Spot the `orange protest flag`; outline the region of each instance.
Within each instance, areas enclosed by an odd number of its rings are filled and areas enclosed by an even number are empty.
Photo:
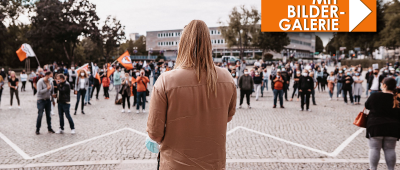
[[[133,68],[132,61],[130,57],[130,55],[128,51],[125,52],[125,53],[120,56],[117,60],[120,64],[128,70],[134,69]]]
[[[107,77],[108,77],[112,76],[110,75],[113,74],[115,70],[112,66],[110,69],[110,65],[108,62],[107,67]]]
[[[100,79],[100,77],[98,73],[96,73],[95,78],[98,79],[99,82],[101,82]]]
[[[23,50],[24,46],[22,44],[21,48],[16,51],[16,53],[18,57],[21,62],[27,58],[27,53],[24,51]]]

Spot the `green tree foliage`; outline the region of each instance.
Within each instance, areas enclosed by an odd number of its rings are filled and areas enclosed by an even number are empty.
[[[243,57],[244,50],[249,48],[253,46],[253,42],[252,40],[255,33],[259,26],[258,24],[261,18],[259,13],[257,9],[253,6],[251,9],[247,9],[243,4],[240,8],[234,7],[230,15],[229,14],[229,19],[227,23],[219,22],[220,26],[220,31],[226,42],[229,48],[233,47],[237,47],[240,52],[240,58]]]
[[[118,55],[117,51],[117,47],[121,46],[121,41],[126,39],[125,38],[125,26],[122,26],[121,22],[114,17],[108,16],[105,21],[103,26],[100,32],[100,39],[102,50],[102,54],[105,60],[105,62],[108,62],[111,56],[114,55]]]
[[[120,54],[124,53],[127,49],[128,50],[130,54],[139,55],[148,55],[148,52],[146,50],[145,36],[141,35],[136,41],[130,40],[126,41],[126,42],[121,44],[119,51]],[[138,48],[137,49],[137,53],[134,53],[134,47]]]
[[[260,28],[254,35],[253,37],[254,43],[254,47],[261,49],[262,49],[263,53],[270,51],[273,51],[278,53],[284,49],[284,47],[290,44],[290,40],[286,32],[261,32]]]
[[[400,46],[400,2],[397,0],[393,0],[393,3],[389,4],[385,4],[385,12],[384,17],[383,17],[386,22],[384,29],[380,32],[381,38],[380,44],[387,47],[391,48],[395,48]]]

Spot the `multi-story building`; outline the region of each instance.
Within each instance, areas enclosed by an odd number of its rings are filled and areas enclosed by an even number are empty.
[[[139,39],[140,38],[140,34],[138,33],[130,33],[129,35],[129,39],[133,41],[135,41]]]
[[[173,57],[177,55],[177,49],[181,35],[182,29],[178,29],[174,30],[154,31],[148,31],[146,37],[146,51],[152,51],[163,52],[164,56],[168,56]],[[290,44],[283,49],[280,53],[268,52],[274,55],[274,58],[281,58],[285,56],[293,56],[299,58],[310,57],[315,51],[315,33],[288,33],[290,40]],[[219,32],[219,27],[209,27],[212,44],[213,52],[213,57],[226,55],[239,56],[239,51],[237,47],[228,48],[227,44],[225,40],[222,36],[220,30]],[[254,57],[257,55],[262,56],[262,49],[249,49],[244,51],[244,56],[249,57]]]

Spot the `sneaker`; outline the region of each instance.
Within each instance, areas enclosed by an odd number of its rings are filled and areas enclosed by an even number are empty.
[[[89,105],[93,105],[89,102],[88,103]]]
[[[57,134],[63,134],[64,131],[60,128],[56,133]]]
[[[51,112],[51,115],[55,115],[54,112]]]
[[[311,109],[307,109],[307,111],[311,112]]]
[[[20,105],[19,107],[18,105],[18,109],[21,109]]]
[[[10,106],[9,109],[12,109],[14,107]]]
[[[329,98],[330,102],[332,99],[333,98]]]
[[[52,129],[49,129],[48,132],[50,133],[54,133],[56,132]]]
[[[76,133],[74,128],[73,130],[72,128],[71,133],[71,134],[75,134]]]
[[[341,94],[339,94],[339,99],[341,96]]]
[[[146,113],[146,110],[144,109],[143,108],[142,113]]]
[[[280,106],[280,108],[286,108],[284,106]]]
[[[139,110],[137,110],[136,113],[139,114]]]
[[[242,107],[241,104],[238,108],[239,109],[243,108]]]
[[[132,110],[128,110],[128,113],[132,112],[130,111]]]
[[[304,109],[299,109],[299,111],[304,111]]]
[[[125,111],[123,108],[121,112],[124,113]]]

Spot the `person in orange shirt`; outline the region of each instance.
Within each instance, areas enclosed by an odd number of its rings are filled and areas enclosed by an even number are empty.
[[[105,98],[105,99],[109,99],[109,94],[108,90],[109,92],[110,79],[106,76],[104,76],[102,80],[103,87]]]
[[[145,76],[145,73],[143,69],[142,71],[141,69],[140,74],[136,79],[137,87],[137,105],[137,109],[136,113],[139,113],[139,108],[141,104],[142,106],[142,112],[145,113],[145,109],[146,97],[147,84],[150,82],[148,78],[148,77]]]

